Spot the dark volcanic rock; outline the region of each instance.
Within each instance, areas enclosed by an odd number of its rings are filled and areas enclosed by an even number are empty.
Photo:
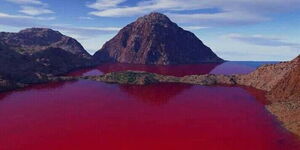
[[[81,44],[74,39],[70,37],[64,35],[57,31],[51,30],[53,29],[41,28],[30,28],[21,31],[17,33],[13,33],[1,32],[0,35],[0,40],[5,44],[16,51],[22,54],[34,54],[34,53],[42,51],[51,47],[58,48],[60,48],[75,55],[80,56],[85,58],[89,58],[91,57],[84,49]]]
[[[205,62],[223,62],[223,60],[216,55],[210,48],[206,46],[192,33],[181,28],[170,20],[167,16],[157,13],[151,13],[126,26],[111,40],[106,43],[93,57],[96,62],[114,62],[138,64],[158,64],[162,65],[173,64],[189,64]]]

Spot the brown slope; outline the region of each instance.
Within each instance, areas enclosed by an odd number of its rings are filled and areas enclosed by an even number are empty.
[[[267,109],[277,117],[283,124],[283,126],[293,133],[300,136],[300,56],[299,56],[288,64],[290,65],[285,66],[291,68],[290,70],[267,95],[267,97],[272,103],[271,105],[267,106]]]
[[[287,101],[291,100],[296,101],[300,101],[300,56],[297,57],[297,58],[290,62],[289,66],[286,66],[286,68],[290,68],[290,71],[287,73],[285,75],[270,92],[269,91],[268,97],[274,101]]]

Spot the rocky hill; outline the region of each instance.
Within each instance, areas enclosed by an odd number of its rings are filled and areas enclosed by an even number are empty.
[[[53,76],[65,74],[75,69],[92,66],[91,57],[75,39],[65,36],[58,32],[50,29],[38,28],[24,29],[18,33],[8,33],[0,32],[0,65],[1,63],[0,72],[0,91],[6,90],[18,87],[23,87],[24,85],[44,82],[48,81],[48,78]]]
[[[57,31],[51,30],[53,29],[43,28],[30,28],[22,30],[21,31],[17,33],[13,33],[1,32],[0,35],[0,40],[10,48],[22,54],[29,54],[29,55],[42,51],[51,47],[56,48],[60,48],[75,55],[80,56],[85,58],[89,58],[91,57],[89,53],[87,53],[79,42],[72,38],[64,35]]]
[[[139,18],[134,22],[121,29],[117,35],[103,46],[93,57],[96,62],[115,62],[135,64],[157,64],[161,65],[176,64],[191,64],[207,62],[223,62],[223,60],[216,55],[210,48],[206,46],[192,33],[181,28],[170,20],[167,16],[159,13],[152,13],[143,17]]]
[[[282,121],[284,126],[292,132],[300,136],[300,56],[297,57],[297,58],[290,62],[286,63],[285,68],[290,70],[284,74],[283,78],[281,78],[277,84],[268,92],[267,97],[272,103],[271,105],[267,106],[268,110],[278,117],[279,120]]]
[[[282,63],[285,64],[285,70],[288,70],[278,82],[272,89],[267,96],[274,101],[283,101],[296,100],[300,101],[300,56],[298,56],[298,57],[291,61],[292,62]],[[284,72],[282,69],[281,72]]]

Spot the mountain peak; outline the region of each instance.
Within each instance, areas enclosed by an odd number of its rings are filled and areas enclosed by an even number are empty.
[[[211,49],[203,44],[193,33],[184,30],[174,23],[164,14],[154,12],[139,18],[134,22],[125,27],[112,39],[105,44],[93,57],[96,61],[103,62],[115,62],[135,64],[156,64],[160,65],[177,64],[188,64],[208,62],[223,62],[223,60],[213,53]]]
[[[151,20],[170,20],[167,16],[161,13],[155,12],[153,12],[149,14],[142,17],[140,18],[143,18]]]
[[[42,33],[40,34],[45,33],[52,33],[60,35],[62,35],[60,32],[52,30],[53,29],[45,28],[26,28],[28,29],[21,30],[19,33],[23,34],[30,33],[30,34],[35,33]]]
[[[155,12],[153,12],[149,14],[139,18],[138,19],[136,22],[140,23],[142,22],[146,23],[144,22],[153,23],[172,23],[170,19],[165,15],[161,13]]]

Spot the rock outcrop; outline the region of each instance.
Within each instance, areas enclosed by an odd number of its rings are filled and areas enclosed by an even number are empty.
[[[282,121],[284,127],[291,131],[293,133],[300,136],[300,56],[297,57],[297,58],[290,62],[285,63],[285,68],[290,70],[289,71],[285,73],[282,79],[268,92],[267,97],[272,103],[273,104],[268,105],[267,108],[270,112],[274,114],[281,121]]]
[[[200,75],[190,75],[182,77],[178,77],[174,76],[152,73],[141,71],[122,71],[118,72],[114,72],[103,74],[105,75],[91,76],[73,77],[53,78],[56,80],[62,80],[60,79],[69,80],[76,80],[81,79],[92,80],[101,82],[112,83],[122,84],[133,85],[147,85],[159,83],[177,83],[190,84],[207,86],[214,85],[237,85],[236,81],[238,77],[239,76],[233,75],[216,75],[212,74]]]
[[[290,62],[285,63],[285,70],[290,70],[284,74],[284,75],[272,89],[267,96],[268,98],[273,100],[274,101],[286,101],[295,100],[300,101],[300,56],[298,56],[298,57]]]
[[[293,65],[290,63],[292,62],[283,62],[276,64],[272,64],[264,65],[260,67],[254,71],[248,74],[239,76],[239,80],[237,80],[238,84],[239,84],[252,87],[266,91],[270,91],[276,86],[280,84],[280,83],[286,76],[288,74],[293,70]]]
[[[93,59],[98,62],[114,62],[136,64],[157,64],[161,65],[176,64],[191,64],[207,62],[223,62],[223,60],[216,55],[210,48],[206,46],[192,33],[181,28],[170,20],[167,16],[159,13],[152,13],[143,17],[139,18],[134,22],[121,29],[118,34],[104,45],[104,47],[94,54]]]

